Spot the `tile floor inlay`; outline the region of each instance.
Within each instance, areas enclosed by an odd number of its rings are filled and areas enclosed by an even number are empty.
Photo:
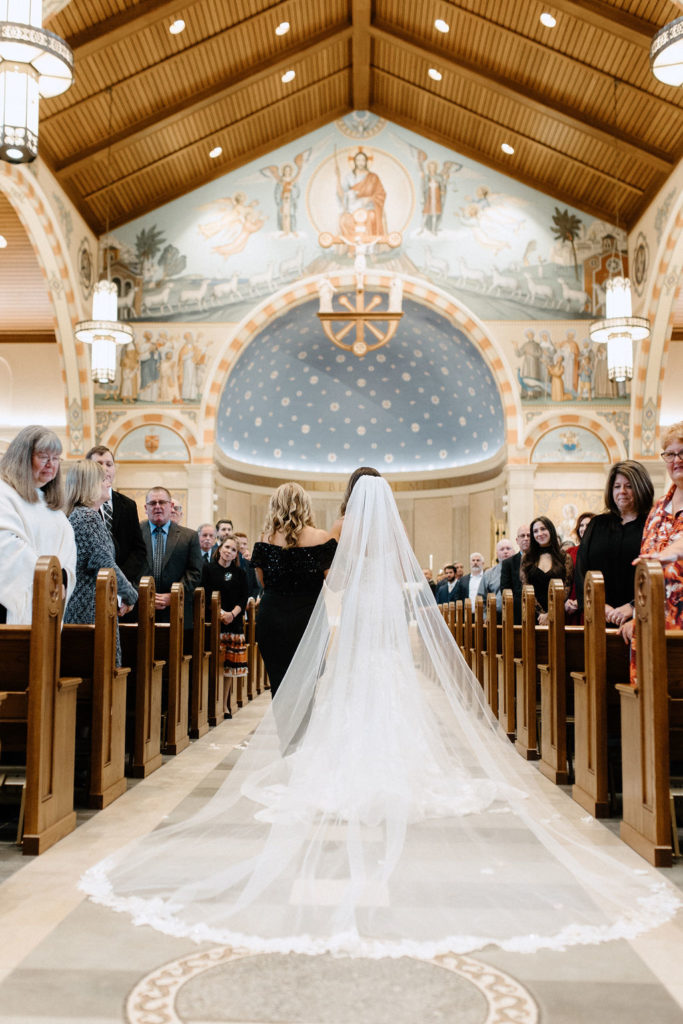
[[[464,955],[442,955],[430,962],[408,959],[368,960],[327,956],[260,954],[219,946],[174,960],[149,973],[134,988],[126,1003],[127,1024],[224,1024],[255,1020],[272,1024],[286,1020],[292,1024],[357,1024],[360,1016],[377,1024],[434,1024],[457,1017],[458,1024],[539,1024],[539,1009],[529,992],[514,978],[495,967]]]

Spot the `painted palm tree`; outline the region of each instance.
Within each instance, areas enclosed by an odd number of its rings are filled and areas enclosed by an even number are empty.
[[[144,275],[145,264],[151,264],[165,242],[163,231],[154,226],[147,228],[143,228],[136,237],[135,245],[137,258]]]
[[[568,242],[571,246],[574,262],[576,280],[579,280],[578,261],[575,245],[575,241],[580,235],[582,226],[582,222],[580,218],[566,209],[562,211],[557,207],[555,207],[555,212],[552,218],[553,226],[551,229],[556,239],[562,242]]]

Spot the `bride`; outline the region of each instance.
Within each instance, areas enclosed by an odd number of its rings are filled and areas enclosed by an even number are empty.
[[[680,904],[677,892],[517,755],[485,704],[481,688],[456,648],[409,544],[388,483],[372,471],[358,475],[345,511],[337,552],[303,638],[272,705],[218,792],[186,822],[157,830],[89,871],[80,884],[93,898],[163,932],[260,951],[319,953],[326,951],[372,957],[466,952],[492,944],[524,952],[633,936],[670,918]]]

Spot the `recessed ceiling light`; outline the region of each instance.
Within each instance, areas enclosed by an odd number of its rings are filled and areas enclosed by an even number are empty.
[[[556,23],[556,18],[549,12],[543,12],[540,16],[540,20],[543,25],[547,27],[551,28],[555,27]]]
[[[284,73],[281,77],[281,81],[285,84],[291,82],[295,78],[296,74],[294,70],[290,69]]]
[[[443,76],[441,72],[434,68],[429,68],[428,73],[429,77],[435,81],[441,81]]]
[[[276,28],[274,33],[278,36],[285,35],[290,29],[290,23],[286,21],[282,21]]]
[[[209,154],[210,158],[214,159],[220,156],[223,151],[221,146],[216,146],[211,150]]]
[[[169,32],[174,35],[180,34],[185,28],[185,24],[184,20],[180,19],[175,19],[169,28]]]
[[[447,33],[449,30],[449,24],[442,19],[438,19],[434,22],[434,26],[440,33]]]
[[[1,235],[0,236],[0,248],[4,248],[7,247],[7,241],[5,237]]]
[[[505,142],[501,145],[501,149],[508,155],[513,155],[515,151],[513,146]]]

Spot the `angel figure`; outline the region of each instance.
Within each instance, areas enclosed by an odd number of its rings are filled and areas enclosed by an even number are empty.
[[[252,234],[260,229],[266,221],[258,209],[258,199],[247,203],[247,195],[239,190],[232,197],[228,196],[201,207],[203,209],[210,209],[218,212],[217,218],[205,224],[199,224],[199,231],[207,239],[223,233],[225,238],[221,245],[214,246],[213,250],[226,258],[243,250]]]
[[[445,206],[445,201],[448,182],[451,173],[459,171],[463,165],[452,161],[443,162],[443,167],[439,170],[437,161],[432,160],[428,161],[426,152],[411,147],[419,165],[422,196],[422,226],[420,233],[428,231],[433,235],[437,235],[439,231]]]
[[[271,178],[276,182],[274,195],[277,208],[277,225],[280,236],[288,236],[297,237],[297,206],[300,195],[300,189],[297,183],[303,168],[312,151],[310,148],[295,156],[293,163],[286,163],[279,168],[275,164],[261,169],[261,174]]]

